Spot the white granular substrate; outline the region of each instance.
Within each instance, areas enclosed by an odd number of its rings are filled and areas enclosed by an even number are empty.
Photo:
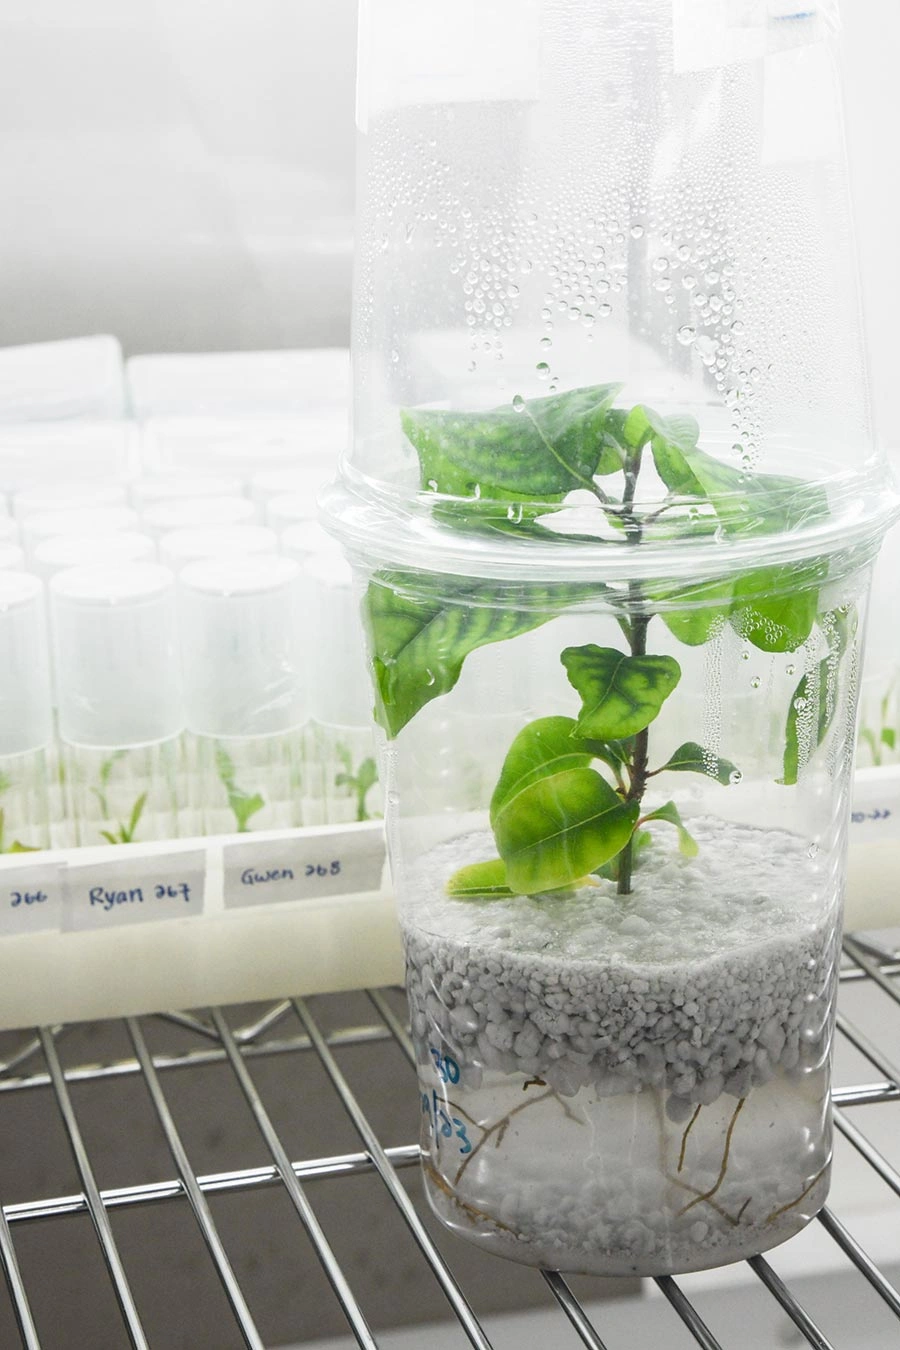
[[[829,1039],[836,942],[835,897],[826,891],[829,879],[798,836],[701,817],[689,823],[701,851],[691,860],[679,854],[668,837],[655,836],[635,872],[633,895],[618,897],[612,882],[579,889],[575,894],[472,902],[448,898],[445,883],[458,868],[496,855],[490,833],[471,834],[439,845],[423,858],[407,879],[402,915],[413,1026],[423,1059],[436,1040],[451,1049],[473,1087],[484,1068],[541,1077],[561,1094],[571,1095],[590,1082],[601,1096],[659,1086],[668,1092],[667,1112],[674,1121],[688,1118],[696,1103],[710,1104],[725,1092],[739,1099],[776,1072],[820,1063]]]

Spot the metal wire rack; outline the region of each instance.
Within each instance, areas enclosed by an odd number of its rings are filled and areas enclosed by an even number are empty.
[[[415,1142],[389,1142],[366,1100],[371,1052],[387,1054],[396,1096],[414,1100],[412,1054],[400,991],[372,990],[353,1005],[366,1013],[349,1023],[336,1016],[347,1007],[341,996],[283,1000],[249,1014],[246,1008],[123,1019],[113,1027],[124,1053],[103,1062],[90,1062],[91,1027],[54,1027],[8,1035],[6,1056],[0,1067],[0,1137],[6,1140],[0,1180],[8,1195],[35,1181],[21,1175],[17,1160],[43,1145],[48,1123],[35,1124],[38,1107],[55,1121],[56,1144],[78,1181],[73,1190],[46,1198],[9,1199],[0,1210],[0,1252],[10,1299],[0,1311],[0,1345],[54,1350],[58,1347],[177,1347],[262,1347],[284,1342],[284,1321],[272,1325],[258,1281],[243,1276],[219,1197],[259,1194],[289,1204],[297,1252],[313,1253],[324,1273],[313,1296],[328,1303],[343,1336],[363,1348],[384,1344],[357,1284],[346,1238],[367,1222],[365,1205],[383,1203],[398,1221],[407,1254],[450,1315],[446,1342],[488,1350],[494,1345],[489,1323],[466,1281],[463,1246],[434,1229],[417,1195]],[[900,1170],[866,1128],[876,1108],[900,1102],[900,1073],[877,1032],[900,1013],[900,954],[848,937],[837,1032],[866,1076],[834,1088],[836,1131],[882,1183],[888,1208],[900,1199]],[[524,1271],[497,1260],[490,1279],[501,1284],[506,1270],[531,1284],[553,1316],[564,1320],[554,1340],[599,1350],[656,1345],[658,1339],[642,1339],[642,1300],[636,1299],[629,1341],[610,1340],[596,1282],[577,1282],[553,1272]],[[157,1142],[146,1154],[152,1179],[105,1185],[106,1145],[88,1118],[85,1095],[102,1083],[116,1095],[141,1089]],[[77,1312],[47,1311],[45,1285],[27,1236],[78,1224],[77,1253],[94,1257],[90,1276],[108,1307],[103,1331],[79,1326]],[[255,1140],[254,1164],[205,1173],[196,1163],[198,1129],[210,1127],[200,1106],[185,1107],[181,1084],[214,1071],[228,1076]],[[153,1213],[174,1209],[200,1239],[183,1303],[169,1276],[155,1293],[136,1286],[154,1236]],[[357,1146],[346,1151],[299,1157],[280,1108],[267,1103],[266,1068],[320,1114],[328,1108],[327,1136],[339,1142],[348,1128]],[[849,1274],[900,1320],[900,1293],[837,1214],[826,1208],[817,1219]],[[781,1276],[775,1256],[750,1260],[755,1298],[772,1297],[790,1320],[796,1342],[827,1350],[834,1343]],[[670,1331],[707,1350],[726,1350],[680,1278],[655,1281],[673,1323]],[[226,1322],[209,1315],[209,1338],[184,1337],[185,1306],[209,1299],[204,1279],[215,1288]],[[847,1015],[848,992],[862,984],[879,1004],[872,1019],[875,1036]],[[287,1312],[293,1342],[308,1334],[302,1307],[310,1307],[308,1287],[302,1302]],[[349,1179],[368,1176],[373,1188],[363,1206]],[[900,1137],[900,1106],[889,1127]],[[439,1306],[423,1310],[426,1316],[441,1317]],[[125,1216],[134,1216],[137,1225],[123,1230]],[[746,1346],[742,1333],[726,1344]]]

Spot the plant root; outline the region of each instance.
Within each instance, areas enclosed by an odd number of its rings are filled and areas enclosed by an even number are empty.
[[[681,1217],[691,1209],[702,1202],[709,1201],[719,1190],[725,1178],[730,1154],[731,1141],[738,1117],[747,1099],[743,1097],[738,1100],[727,1129],[724,1150],[719,1173],[716,1182],[709,1190],[698,1195],[678,1212],[676,1217]]]
[[[809,1194],[827,1170],[828,1164],[826,1163],[795,1199],[781,1206],[770,1213],[764,1221],[764,1225],[769,1225],[782,1215],[801,1203],[805,1197]]]
[[[683,1133],[677,1167],[677,1171],[680,1175],[684,1166],[688,1137],[692,1128],[696,1121],[702,1108],[702,1103],[698,1103]]]
[[[557,1100],[568,1118],[579,1124],[583,1123],[560,1096],[555,1089],[549,1088],[538,1096],[523,1102],[509,1111],[504,1117],[490,1125],[485,1125],[475,1122],[476,1126],[484,1131],[481,1137],[460,1165],[455,1178],[455,1183],[458,1184],[467,1167],[489,1140],[494,1138],[495,1148],[500,1146],[514,1116],[529,1108],[551,1099]]]
[[[487,1222],[502,1230],[514,1236],[518,1236],[515,1230],[492,1215],[461,1199],[442,1175],[431,1163],[423,1158],[423,1169],[434,1185],[458,1207],[463,1211],[473,1224],[478,1221]]]

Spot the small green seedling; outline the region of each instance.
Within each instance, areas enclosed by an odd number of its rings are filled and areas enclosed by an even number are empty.
[[[237,786],[235,781],[236,769],[230,755],[220,745],[215,748],[216,772],[225,789],[229,807],[234,816],[238,833],[249,832],[249,820],[266,806],[265,799],[258,793],[249,793]]]
[[[852,617],[845,611],[820,611],[819,595],[828,564],[816,557],[692,583],[629,582],[623,592],[600,583],[520,587],[388,570],[373,576],[364,605],[376,685],[376,716],[389,737],[395,737],[426,703],[454,688],[466,657],[477,648],[528,632],[575,605],[604,596],[624,636],[624,649],[587,644],[563,650],[560,661],[582,705],[577,716],[540,718],[521,730],[507,754],[489,809],[498,858],[461,869],[451,878],[447,891],[460,899],[565,891],[598,877],[614,880],[621,896],[631,893],[635,866],[654,826],[673,826],[683,855],[698,852],[673,800],[646,812],[642,803],[651,780],[672,774],[701,773],[725,787],[741,782],[740,769],[689,739],[661,763],[652,757],[650,729],[682,677],[678,660],[649,650],[650,626],[657,617],[681,644],[701,647],[730,624],[746,642],[767,653],[795,652],[818,630],[829,653],[797,685],[785,722],[782,783],[791,786],[828,731],[834,713],[836,668],[852,636]],[[590,492],[611,542],[594,541],[598,549],[704,535],[726,540],[789,532],[829,514],[823,489],[794,478],[741,472],[698,448],[699,426],[691,416],[664,418],[641,404],[628,410],[613,406],[621,386],[605,384],[476,414],[411,409],[402,414],[403,430],[419,456],[422,491],[433,495],[435,515],[457,529],[555,540],[554,519],[574,489]],[[662,485],[665,499],[642,506],[640,480],[648,472]],[[805,710],[811,703],[819,712],[811,729]]]
[[[363,822],[372,818],[367,807],[367,796],[378,780],[377,766],[373,757],[367,757],[362,760],[354,773],[352,757],[349,747],[341,743],[336,746],[336,754],[344,768],[335,775],[334,783],[336,787],[348,789],[356,798],[356,822]]]

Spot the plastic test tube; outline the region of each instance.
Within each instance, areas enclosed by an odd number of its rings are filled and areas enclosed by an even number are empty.
[[[241,497],[198,497],[159,501],[148,506],[143,513],[143,528],[158,539],[164,534],[180,529],[199,529],[229,527],[256,523],[256,507],[249,499]]]
[[[53,735],[43,587],[36,577],[13,571],[0,573],[0,780],[0,854],[18,849],[46,848],[51,844],[49,776],[47,754]]]
[[[155,563],[76,567],[56,574],[49,585],[60,738],[77,844],[119,843],[172,837],[177,833],[182,792],[181,759],[183,719],[172,572]]]
[[[209,529],[189,529],[177,530],[162,536],[159,542],[160,561],[177,573],[189,563],[211,557],[231,557],[253,554],[277,553],[278,549],[278,540],[274,531],[262,526],[244,525],[231,528],[225,527]]]
[[[292,525],[317,518],[317,498],[316,491],[311,485],[308,492],[284,494],[269,499],[265,506],[266,523],[272,528],[279,532]]]
[[[364,636],[350,566],[336,544],[309,556],[302,565],[302,588],[307,681],[309,690],[310,720],[305,733],[305,773],[304,824],[364,821],[381,812],[381,801],[377,783],[371,684],[366,670]]]
[[[179,609],[187,726],[190,733],[192,803],[195,827],[207,833],[237,832],[300,825],[301,813],[302,726],[305,720],[300,665],[298,566],[293,560],[278,556],[250,555],[237,559],[218,558],[190,563],[179,576]]]
[[[35,550],[43,540],[65,534],[70,534],[99,536],[139,530],[138,514],[129,508],[121,506],[102,507],[43,512],[27,517],[22,524],[22,539],[27,559],[33,558]]]

